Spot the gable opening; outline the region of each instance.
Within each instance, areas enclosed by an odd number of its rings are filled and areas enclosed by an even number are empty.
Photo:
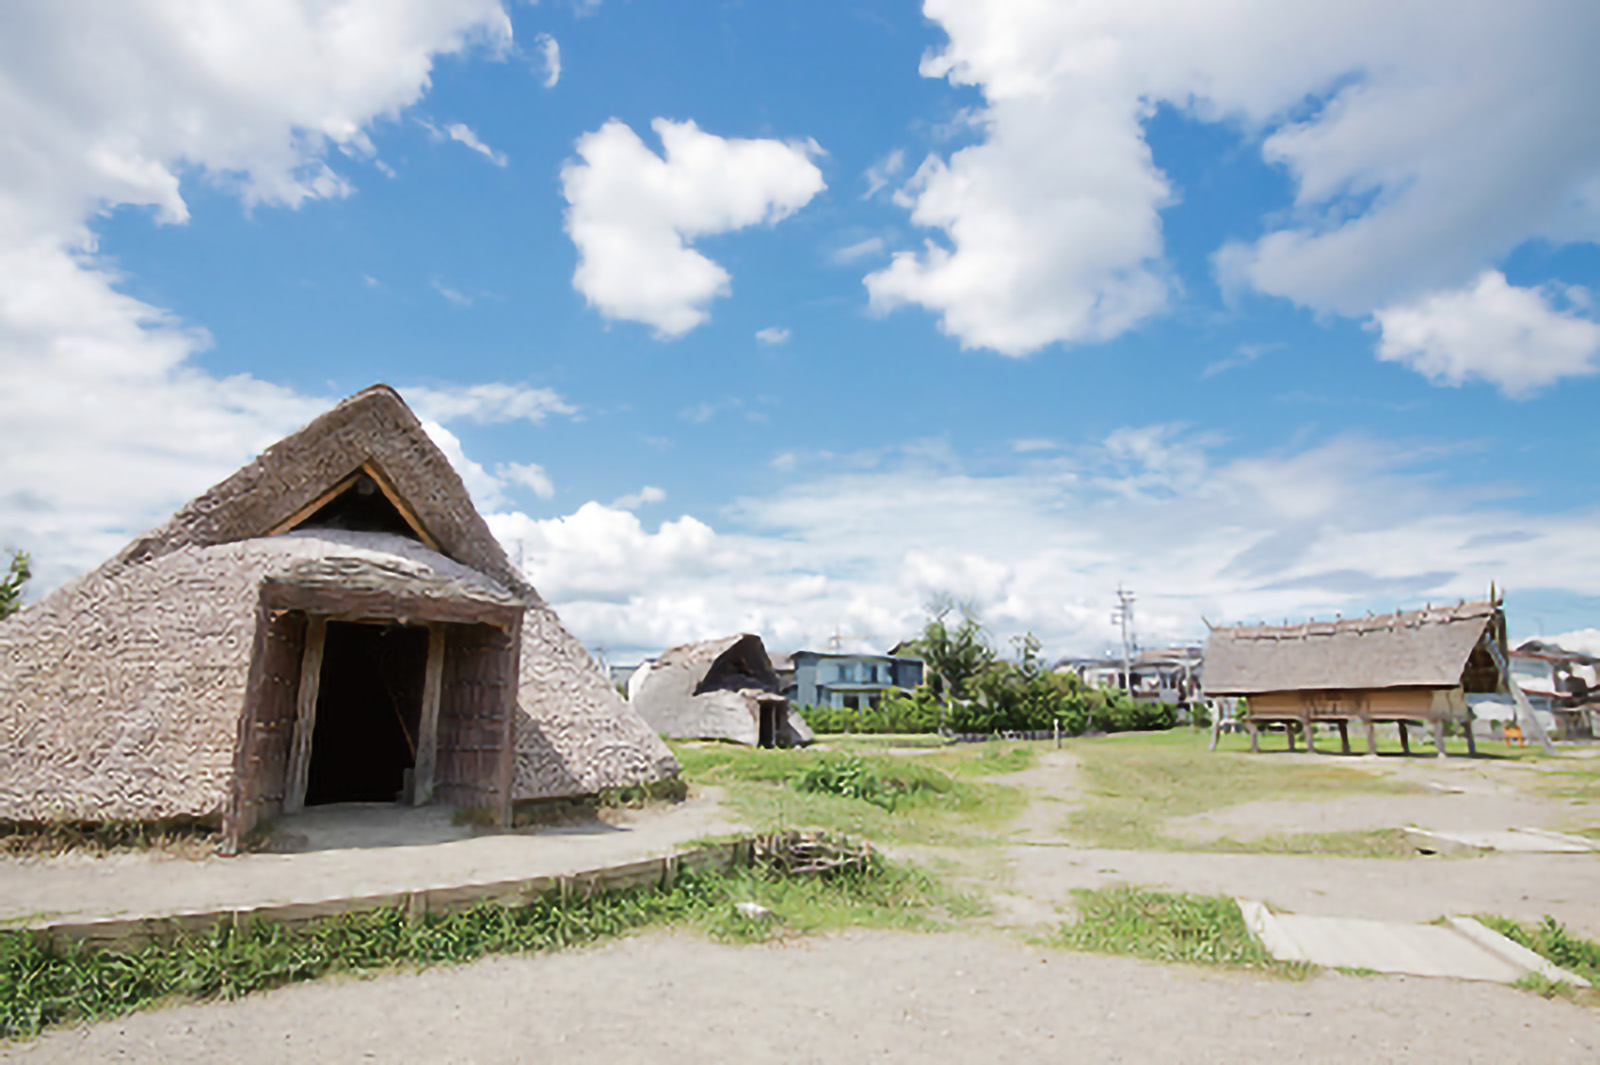
[[[417,759],[429,638],[426,627],[329,621],[326,628],[304,801],[306,806],[350,802],[394,802],[406,798],[409,780]]]
[[[364,532],[389,533],[422,542],[422,538],[369,473],[362,471],[347,486],[298,524],[296,528],[317,528]]]

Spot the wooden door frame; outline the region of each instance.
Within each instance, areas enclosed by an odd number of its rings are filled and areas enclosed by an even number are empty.
[[[524,605],[519,602],[500,602],[434,597],[402,589],[300,583],[291,578],[269,578],[263,582],[257,612],[257,630],[252,651],[251,676],[258,674],[265,630],[274,616],[296,611],[306,615],[308,628],[296,693],[296,711],[289,761],[285,764],[283,812],[302,811],[309,768],[326,623],[333,621],[425,625],[429,630],[429,656],[424,679],[425,716],[428,712],[427,699],[432,699],[431,719],[419,743],[417,768],[422,770],[424,757],[431,754],[434,772],[437,765],[437,731],[442,699],[442,679],[446,638],[449,625],[486,624],[519,639]],[[249,752],[263,695],[255,679],[247,688],[234,759],[234,773],[225,810],[223,853],[235,852],[242,837],[256,822],[244,809],[245,790],[252,785]],[[423,775],[414,772],[413,802],[418,805],[431,801],[436,781],[429,779],[417,786]],[[505,777],[513,761],[515,704],[509,708]],[[310,628],[314,621],[323,634],[313,649]],[[292,795],[286,787],[292,780],[299,789]],[[307,685],[308,671],[316,674],[314,685]],[[509,696],[515,700],[515,684]]]

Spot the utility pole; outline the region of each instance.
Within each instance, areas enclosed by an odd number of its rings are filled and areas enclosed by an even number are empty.
[[[1124,588],[1120,583],[1117,591],[1118,605],[1114,610],[1111,619],[1113,624],[1120,625],[1122,642],[1124,671],[1123,675],[1124,685],[1130,700],[1133,696],[1131,668],[1135,595],[1132,590]]]

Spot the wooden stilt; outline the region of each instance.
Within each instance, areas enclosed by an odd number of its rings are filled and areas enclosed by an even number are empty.
[[[1403,753],[1408,756],[1411,753],[1408,728],[1408,723],[1404,721],[1399,721],[1398,724]]]
[[[1303,725],[1307,753],[1314,754],[1316,751],[1314,737],[1314,723],[1308,715],[1304,720]]]
[[[1257,725],[1253,722],[1248,722],[1247,725],[1250,741],[1250,749],[1252,754],[1259,754],[1259,737]]]
[[[1445,740],[1444,723],[1442,719],[1435,719],[1431,724],[1431,729],[1436,749],[1436,757],[1441,758],[1449,757]]]
[[[1348,755],[1351,753],[1351,749],[1349,735],[1348,721],[1344,720],[1340,720],[1338,724],[1341,746],[1341,753]]]
[[[1371,718],[1364,719],[1367,741],[1368,754],[1375,756],[1378,754],[1375,725]]]
[[[1293,753],[1296,749],[1293,729],[1296,725],[1292,722],[1285,721],[1284,725],[1288,746],[1288,750]]]
[[[1464,730],[1469,756],[1476,757],[1477,753],[1474,731],[1474,726],[1473,717],[1469,711],[1464,723]]]

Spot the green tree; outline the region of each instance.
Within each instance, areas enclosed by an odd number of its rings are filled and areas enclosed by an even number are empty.
[[[30,560],[26,552],[14,550],[7,573],[0,579],[0,619],[4,619],[17,611],[21,605],[22,589],[31,576]]]
[[[922,634],[915,642],[915,647],[928,666],[942,683],[946,695],[956,699],[972,698],[972,682],[995,661],[995,654],[974,611],[964,603],[959,609],[961,616],[959,623],[951,624],[949,619],[956,606],[947,599],[938,599],[928,606],[929,617]]]

